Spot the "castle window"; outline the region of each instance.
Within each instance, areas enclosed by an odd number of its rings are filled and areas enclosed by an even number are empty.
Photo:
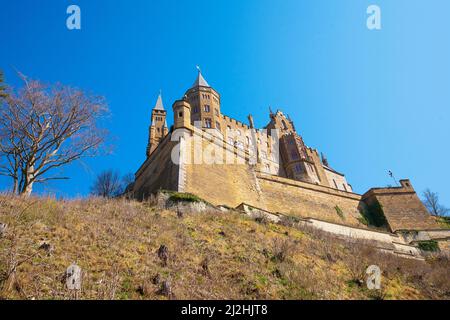
[[[216,116],[219,116],[219,112],[218,109],[215,109],[215,112]]]
[[[208,105],[204,105],[204,111],[206,112],[210,112],[210,106]]]
[[[267,155],[267,154],[264,150],[262,153],[262,157],[266,159],[268,158]]]
[[[193,113],[198,113],[199,111],[199,110],[198,106],[195,106],[193,110]]]
[[[266,164],[266,172],[270,173],[270,165],[268,164]]]
[[[220,123],[216,121],[216,128],[220,130],[221,128]]]
[[[291,158],[294,159],[298,159],[298,152],[297,154],[296,150],[292,150],[291,153]]]
[[[241,142],[240,141],[236,142],[237,149],[238,148],[242,150],[244,150],[244,144]]]
[[[180,118],[183,117],[183,112],[180,111],[178,114],[178,115]]]
[[[232,145],[234,145],[234,141],[233,138],[229,137],[231,138],[228,138],[228,143]]]
[[[212,126],[212,122],[210,118],[205,118],[205,127],[207,128],[211,128]]]
[[[237,135],[237,136],[241,136],[241,131],[239,130],[236,131]]]
[[[252,144],[251,143],[250,137],[247,136],[246,138],[247,142],[248,145]]]

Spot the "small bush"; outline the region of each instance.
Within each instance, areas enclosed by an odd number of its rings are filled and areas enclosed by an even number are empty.
[[[362,224],[368,226],[370,225],[370,223],[365,211],[361,210],[359,211],[361,216],[356,219]]]
[[[270,222],[266,215],[265,215],[261,213],[260,213],[256,215],[255,214],[254,219],[255,221],[261,224],[266,225]]]
[[[372,204],[368,206],[368,210],[364,216],[369,223],[371,225],[377,227],[384,227],[388,224],[386,219],[382,205],[377,201]]]
[[[292,227],[299,223],[300,219],[296,217],[290,216],[288,216],[282,215],[280,219],[279,224],[288,227]]]
[[[339,206],[335,206],[336,213],[337,213],[339,217],[343,220],[345,220],[345,218],[344,214],[342,210]]]
[[[192,194],[186,193],[180,193],[174,192],[170,194],[169,200],[173,202],[200,202],[202,201],[199,197]]]
[[[424,251],[432,252],[436,252],[439,251],[439,246],[437,242],[433,240],[429,240],[431,241],[422,241],[418,243],[419,248]]]
[[[293,246],[291,242],[288,240],[275,239],[273,243],[273,255],[272,260],[275,262],[284,262],[291,254],[293,250]]]
[[[438,223],[444,227],[445,228],[450,228],[450,217],[437,217],[437,219]]]

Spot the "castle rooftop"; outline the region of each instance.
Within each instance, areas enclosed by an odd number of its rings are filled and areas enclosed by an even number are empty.
[[[202,75],[201,71],[199,69],[198,76],[192,87],[192,88],[199,87],[210,87],[210,86],[207,82]]]

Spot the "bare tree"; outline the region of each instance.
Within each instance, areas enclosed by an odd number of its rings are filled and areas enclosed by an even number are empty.
[[[122,178],[122,181],[124,189],[125,189],[130,185],[134,183],[135,179],[135,177],[133,173],[127,173],[129,174],[125,174]]]
[[[111,198],[120,195],[123,191],[123,184],[119,174],[113,170],[107,170],[102,172],[97,176],[95,181],[91,188],[91,193],[94,195],[107,198]]]
[[[423,193],[423,202],[432,215],[439,216],[444,216],[448,214],[450,210],[439,203],[439,198],[437,193],[433,192],[429,189],[426,189]]]
[[[6,88],[3,84],[4,82],[4,78],[3,73],[0,69],[0,99],[2,98],[6,98],[7,96],[5,90],[6,92]]]
[[[109,112],[103,97],[86,95],[82,91],[61,85],[47,86],[38,81],[30,80],[21,74],[19,75],[25,85],[17,92],[8,92],[5,102],[0,105],[0,174],[10,176],[13,180],[13,192],[28,196],[32,193],[34,184],[57,179],[67,179],[67,177],[55,176],[49,176],[48,173],[83,157],[96,155],[101,151],[101,147],[106,137],[106,131],[98,127],[98,122]]]

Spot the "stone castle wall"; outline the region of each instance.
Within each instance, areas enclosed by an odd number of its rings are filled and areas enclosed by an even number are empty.
[[[430,230],[441,229],[441,228],[425,207],[418,197],[409,180],[401,180],[401,187],[389,188],[375,188],[370,190],[365,194],[363,196],[363,200],[370,206],[377,202],[378,202],[383,213],[392,232],[404,230]]]
[[[272,212],[278,212],[304,218],[308,217],[317,218],[332,222],[343,223],[354,226],[366,227],[358,220],[361,216],[359,209],[364,206],[360,195],[314,184],[302,182],[263,173],[264,168],[257,169],[257,166],[248,165],[246,154],[227,144],[223,144],[224,158],[236,157],[235,164],[187,164],[183,166],[185,171],[185,183],[182,191],[195,194],[209,202],[215,205],[226,205],[230,207],[235,207],[244,203]],[[204,138],[202,148],[208,148],[211,142]],[[193,146],[191,146],[191,157],[193,157]]]
[[[179,178],[179,166],[174,164],[171,160],[171,155],[173,148],[177,146],[178,142],[171,141],[171,136],[169,133],[161,142],[157,148],[139,169],[135,175],[135,182],[133,188],[134,195],[137,199],[142,200],[150,196],[150,194],[157,192],[159,189],[172,190],[178,190]]]
[[[354,193],[314,184],[285,178],[265,173],[264,167],[260,164],[255,165],[249,164],[249,154],[223,141],[217,144],[218,139],[203,131],[190,128],[183,131],[184,139],[180,144],[183,157],[186,161],[180,165],[174,164],[171,159],[172,150],[180,143],[171,140],[173,133],[168,135],[137,172],[134,192],[137,199],[142,199],[162,189],[192,193],[215,205],[225,205],[234,208],[243,203],[275,213],[315,219],[362,228],[367,228],[362,222],[361,212],[366,212],[371,203],[378,201],[382,208],[390,229],[393,233],[399,230],[436,230],[440,228],[420,201],[409,182],[403,182],[402,187],[372,189],[363,196]],[[208,164],[202,159],[195,159],[194,148],[222,151],[223,164]],[[203,137],[199,146],[189,141],[194,136]],[[229,159],[235,159],[232,164]]]
[[[259,173],[258,178],[263,197],[259,207],[266,210],[273,212],[279,212],[290,215],[306,218],[316,218],[331,222],[344,224],[366,228],[358,219],[361,218],[360,209],[364,208],[365,204],[361,200],[360,195],[317,185]]]

